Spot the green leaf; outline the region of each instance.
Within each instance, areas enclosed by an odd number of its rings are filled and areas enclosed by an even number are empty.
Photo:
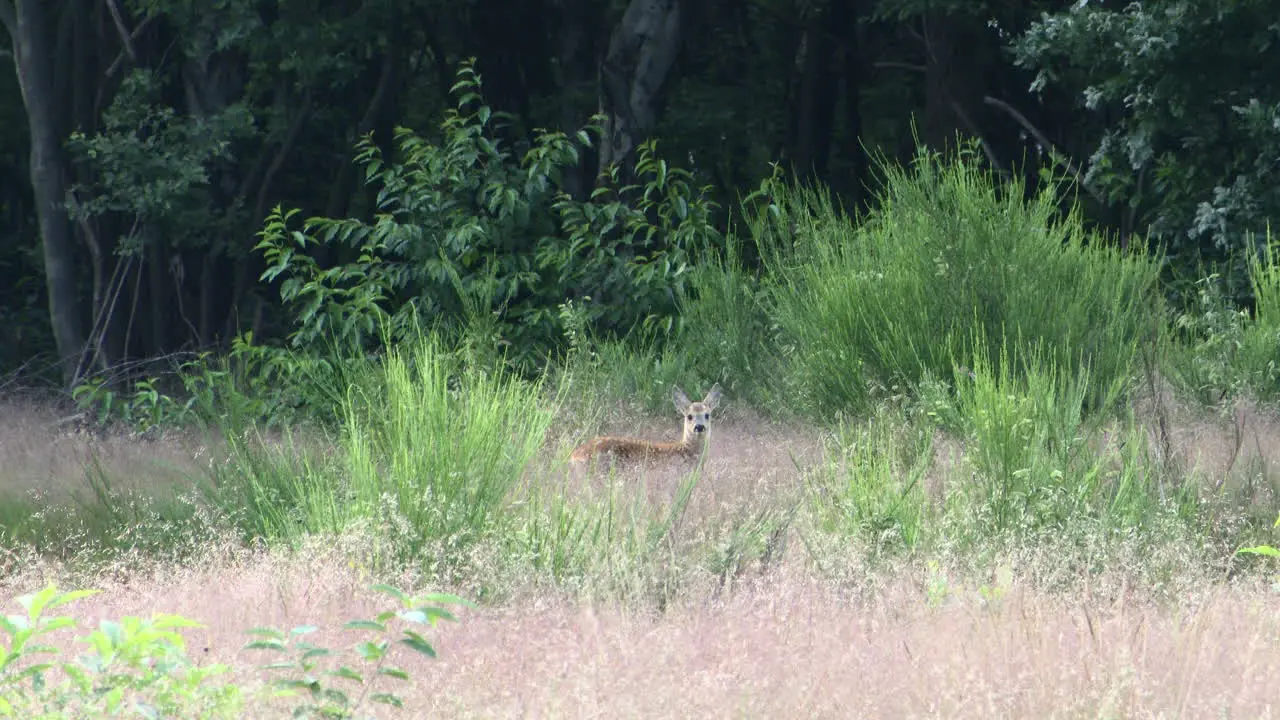
[[[398,708],[403,708],[403,700],[398,696],[391,693],[375,693],[370,696],[371,700],[377,703],[387,705]]]
[[[334,677],[346,679],[362,684],[364,683],[364,679],[362,675],[354,670],[346,666],[342,666],[337,669],[329,672],[328,674]]]
[[[377,674],[390,677],[404,681],[408,681],[411,677],[407,672],[400,668],[396,667],[387,666],[378,669]]]
[[[1280,558],[1280,549],[1271,546],[1267,546],[1258,546],[1245,548],[1241,548],[1238,552],[1241,553],[1253,554],[1276,558]]]
[[[437,654],[432,645],[420,634],[410,630],[404,630],[405,637],[398,641],[404,645],[427,657],[436,658]]]
[[[252,641],[243,646],[243,649],[253,649],[264,650],[283,651],[287,650],[287,645],[281,641],[272,639],[273,640],[260,640]]]

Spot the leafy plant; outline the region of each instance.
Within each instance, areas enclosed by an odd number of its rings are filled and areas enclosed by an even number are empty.
[[[1017,65],[1037,73],[1031,89],[1040,91],[1051,86],[1069,91],[1084,108],[1107,118],[1083,180],[1107,202],[1131,216],[1132,231],[1149,230],[1152,238],[1168,247],[1171,259],[1186,269],[1205,261],[1236,261],[1224,271],[1234,280],[1243,279],[1245,257],[1235,252],[1249,248],[1249,235],[1262,233],[1267,220],[1280,212],[1275,170],[1280,159],[1280,85],[1277,80],[1275,25],[1280,18],[1275,4],[1264,0],[1223,3],[1212,0],[1175,0],[1157,3],[1074,3],[1070,9],[1044,14],[1013,45]],[[1231,283],[1247,293],[1247,284]]]
[[[72,662],[54,662],[58,649],[46,643],[47,636],[76,628],[77,620],[71,615],[51,616],[48,612],[97,593],[91,590],[60,592],[52,584],[40,591],[17,598],[25,613],[0,616],[0,627],[8,641],[0,644],[0,716],[44,719],[118,716],[231,718],[246,717],[265,697],[247,693],[233,683],[215,681],[230,669],[222,664],[196,664],[188,658],[180,631],[201,625],[176,615],[159,614],[148,620],[132,617],[102,621],[98,629],[77,638],[88,650]],[[245,647],[294,657],[262,666],[267,671],[290,671],[273,681],[276,697],[298,697],[293,717],[351,718],[368,703],[401,708],[404,703],[397,693],[380,689],[383,679],[410,681],[409,673],[392,662],[397,646],[434,659],[437,653],[424,634],[412,626],[434,627],[440,620],[457,621],[447,606],[476,607],[465,599],[446,594],[410,595],[395,587],[379,584],[372,589],[395,600],[397,606],[369,619],[351,620],[343,628],[370,633],[351,648],[368,671],[343,663],[331,669],[324,662],[335,654],[303,639],[318,628],[300,627],[286,633],[268,627],[249,630],[254,638]],[[359,692],[349,695],[337,681],[355,682]]]
[[[422,318],[433,317],[446,327],[495,312],[501,319],[499,341],[509,349],[513,361],[532,364],[560,341],[559,309],[566,299],[592,297],[582,307],[595,330],[623,333],[640,326],[672,328],[677,298],[696,251],[715,244],[720,236],[710,223],[714,205],[693,183],[693,175],[658,158],[653,142],[640,146],[634,183],[623,185],[615,168],[584,202],[562,189],[563,175],[575,169],[599,128],[590,126],[572,135],[539,130],[531,141],[507,148],[511,117],[482,104],[480,78],[469,61],[461,66],[453,90],[457,106],[445,115],[438,145],[402,128],[396,131],[397,158],[386,158],[369,136],[360,141],[356,161],[365,168],[367,182],[379,189],[374,220],[314,217],[292,230],[289,223],[297,212],[276,209],[266,221],[258,247],[269,264],[261,279],[280,282],[281,296],[295,312],[294,348],[313,348],[323,338],[345,348],[365,348],[385,331],[392,342],[409,336]],[[355,253],[355,259],[323,270],[307,252],[317,242]]]
[[[91,413],[96,424],[103,426],[118,422],[141,434],[164,427],[179,427],[216,421],[243,399],[235,390],[228,369],[210,353],[205,352],[181,363],[170,375],[149,377],[134,381],[128,393],[115,389],[115,384],[100,376],[90,377],[72,389],[72,397],[80,408]]]
[[[180,629],[198,627],[196,623],[176,615],[158,615],[148,620],[128,616],[118,621],[103,621],[99,628],[79,638],[90,650],[73,662],[56,663],[43,658],[57,654],[57,649],[42,642],[47,635],[76,627],[72,616],[49,616],[47,612],[95,593],[84,590],[61,593],[51,584],[43,590],[17,598],[25,613],[0,617],[0,628],[9,639],[0,649],[0,715],[11,717],[73,718],[115,716],[126,712],[147,717],[240,717],[241,693],[235,685],[213,683],[212,679],[228,671],[225,665],[197,665],[188,659]]]
[[[281,696],[302,698],[294,710],[293,717],[352,718],[367,703],[403,708],[403,700],[395,691],[375,690],[384,679],[408,682],[411,678],[408,672],[391,662],[395,647],[405,648],[425,657],[436,658],[436,651],[424,635],[410,626],[434,627],[441,620],[456,622],[456,617],[444,607],[450,604],[475,608],[472,603],[456,596],[436,593],[415,597],[389,585],[378,584],[372,589],[394,599],[399,607],[381,612],[375,618],[346,622],[344,629],[368,632],[369,638],[357,643],[351,648],[368,669],[365,673],[345,663],[331,669],[325,668],[325,661],[333,656],[330,649],[309,642],[304,638],[318,630],[313,626],[297,626],[287,633],[271,628],[255,628],[248,632],[258,638],[247,644],[246,648],[288,655],[293,658],[265,665],[265,669],[288,671],[286,676],[273,681]],[[354,695],[345,690],[342,680],[358,688]]]

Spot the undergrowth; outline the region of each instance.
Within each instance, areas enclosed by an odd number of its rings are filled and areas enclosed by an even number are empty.
[[[718,245],[702,235],[706,208],[670,214],[696,194],[688,179],[649,157],[644,176],[650,205],[557,206],[572,253],[593,253],[584,292],[567,293],[572,271],[546,286],[489,257],[503,242],[542,237],[522,250],[539,273],[560,273],[576,261],[546,249],[537,210],[557,201],[548,180],[569,139],[545,137],[524,150],[534,174],[514,172],[508,151],[491,147],[483,174],[463,162],[490,129],[485,113],[467,96],[449,118],[441,147],[402,132],[409,161],[388,166],[370,149],[361,159],[387,191],[386,217],[376,223],[316,219],[290,231],[287,212],[269,220],[261,246],[297,317],[290,347],[269,347],[241,337],[230,356],[184,367],[185,395],[167,396],[152,383],[122,395],[95,383],[77,397],[88,406],[148,429],[196,420],[221,432],[227,452],[192,480],[191,499],[138,506],[112,493],[113,478],[85,472],[93,503],[41,514],[23,500],[0,501],[5,543],[51,554],[161,552],[201,535],[173,532],[184,524],[212,533],[231,528],[240,543],[297,546],[307,539],[366,532],[374,537],[361,560],[378,572],[412,566],[424,577],[492,602],[520,583],[659,609],[698,586],[721,592],[787,562],[809,563],[833,580],[854,567],[938,563],[979,567],[997,557],[1036,557],[1025,571],[1063,588],[1120,567],[1157,585],[1177,573],[1221,574],[1243,566],[1236,548],[1275,546],[1275,491],[1263,483],[1244,494],[1178,463],[1135,405],[1135,392],[1163,373],[1203,397],[1211,388],[1236,387],[1264,398],[1273,381],[1280,281],[1270,248],[1252,265],[1259,305],[1256,317],[1214,314],[1171,322],[1157,289],[1159,258],[1136,249],[1120,252],[1084,230],[1077,214],[1059,215],[1057,188],[1047,184],[1028,200],[1020,184],[998,182],[968,150],[945,158],[923,153],[909,169],[888,168],[877,208],[854,222],[823,192],[770,179],[744,201],[748,227]],[[822,460],[794,467],[800,489],[695,514],[709,470],[699,466],[650,495],[643,476],[570,483],[563,462],[569,444],[608,406],[665,414],[670,384],[705,387],[723,384],[730,405],[826,434]],[[319,268],[302,251],[316,241],[354,243],[366,253],[361,267]],[[394,296],[412,295],[445,318],[428,328]],[[404,243],[418,226],[431,228],[430,257]],[[1155,369],[1138,361],[1153,348],[1177,348]],[[612,316],[598,305],[603,300],[637,303]],[[629,253],[617,264],[604,258],[624,245]],[[466,176],[452,186],[439,166]],[[749,267],[744,242],[763,260]],[[677,235],[665,245],[648,230]]]

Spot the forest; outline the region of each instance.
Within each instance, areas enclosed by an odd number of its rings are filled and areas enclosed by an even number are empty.
[[[1271,717],[1280,660],[1280,267],[1270,219],[1280,216],[1280,4],[1272,0],[525,0],[0,0],[0,644],[0,717],[1188,717]]]
[[[469,284],[489,257],[495,264],[495,306],[548,313],[573,290],[613,306],[644,279],[636,264],[679,249],[679,236],[661,225],[641,243],[625,230],[613,229],[575,259],[539,253],[539,240],[574,244],[573,220],[554,218],[558,192],[587,207],[610,207],[596,193],[633,184],[642,155],[678,171],[706,212],[707,231],[722,237],[734,220],[738,201],[771,175],[771,166],[830,189],[852,213],[875,204],[878,163],[910,161],[919,146],[938,151],[974,139],[986,166],[1035,190],[1046,171],[1071,181],[1088,222],[1122,248],[1135,233],[1163,250],[1175,296],[1214,263],[1236,302],[1251,303],[1242,253],[1265,229],[1279,198],[1270,177],[1277,166],[1276,13],[1267,1],[1138,3],[877,0],[606,3],[392,2],[319,3],[66,1],[40,3],[0,3],[2,61],[12,69],[0,78],[0,295],[1,368],[75,385],[92,374],[117,379],[138,363],[183,353],[224,352],[242,332],[267,342],[289,331],[278,284],[270,281],[258,234],[277,205],[302,217],[370,221],[383,210],[370,172],[409,158],[408,142],[464,142],[465,133],[482,129],[485,138],[425,181],[449,203],[508,203],[482,209],[508,237],[472,237],[448,219],[390,254],[411,264],[449,262]],[[395,293],[445,315],[457,312],[459,300],[449,282],[401,278]],[[325,270],[359,257],[352,236],[321,237],[306,253]],[[618,334],[667,308],[657,305],[600,309],[593,325]],[[534,147],[544,148],[542,188],[514,187],[510,176]],[[464,70],[484,99],[468,105],[454,88]],[[492,182],[517,193],[503,202],[480,196]],[[605,250],[618,264],[616,278],[600,266]],[[460,107],[466,129],[441,120]],[[566,135],[564,147],[546,145],[557,132]]]

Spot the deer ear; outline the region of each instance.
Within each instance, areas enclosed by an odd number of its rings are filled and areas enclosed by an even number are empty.
[[[721,390],[720,386],[717,382],[708,392],[702,403],[710,410],[715,409],[719,404],[721,397]]]
[[[691,402],[683,390],[678,387],[673,387],[673,393],[672,395],[674,404],[677,410],[681,415],[685,414],[691,404]]]

